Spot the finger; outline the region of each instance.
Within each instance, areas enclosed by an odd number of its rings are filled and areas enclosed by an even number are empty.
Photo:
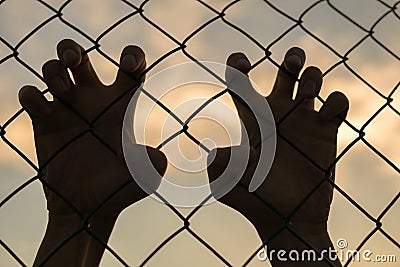
[[[301,77],[300,82],[296,96],[295,100],[304,100],[303,105],[309,108],[314,108],[315,97],[318,95],[321,89],[323,79],[323,75],[320,69],[316,67],[307,67]]]
[[[72,40],[68,39],[65,39],[58,43],[57,48],[57,53],[59,58],[65,67],[69,68],[73,75],[74,80],[77,85],[96,85],[100,83],[100,82],[95,72],[93,67],[90,62],[88,54],[85,51],[81,46]]]
[[[300,71],[304,65],[306,57],[305,53],[302,49],[297,47],[293,47],[287,51],[283,62],[280,67],[278,71],[277,77],[272,91],[271,96],[275,97],[279,97],[288,99],[292,99],[293,92],[294,86]]]
[[[251,64],[247,57],[242,53],[238,52],[230,55],[227,60],[227,65],[237,70],[238,70],[244,74],[247,75],[251,68]]]
[[[37,117],[46,116],[50,114],[50,107],[49,103],[42,93],[35,87],[33,86],[25,86],[20,89],[19,94],[19,101],[21,105],[29,115],[32,119]]]
[[[253,147],[260,142],[260,132],[257,121],[253,113],[247,103],[243,100],[242,96],[248,95],[249,92],[254,90],[249,79],[247,75],[251,68],[251,63],[243,53],[234,53],[229,56],[227,60],[227,66],[225,74],[226,81],[231,95],[234,103],[237,109],[239,116],[245,127],[248,134],[251,146]]]
[[[338,127],[339,127],[346,117],[349,109],[349,102],[347,98],[343,93],[337,91],[330,94],[324,104],[321,108],[319,112],[322,119],[327,121],[331,121],[333,123]]]
[[[63,98],[67,97],[70,92],[71,86],[71,82],[67,72],[66,72],[65,68],[62,63],[58,60],[50,60],[43,65],[42,70],[43,76],[48,87],[51,93],[58,98]]]
[[[120,67],[118,71],[114,86],[123,90],[127,90],[131,86],[136,85],[139,81],[139,76],[142,83],[146,77],[140,77],[146,67],[145,54],[141,48],[137,46],[128,46],[123,49],[121,54],[120,63]]]

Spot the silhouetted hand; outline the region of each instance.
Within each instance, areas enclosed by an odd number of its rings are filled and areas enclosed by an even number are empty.
[[[269,174],[255,193],[266,201],[270,206],[266,205],[251,193],[248,192],[248,186],[260,153],[260,148],[256,146],[260,141],[260,132],[256,119],[247,105],[233,97],[238,113],[245,126],[250,139],[251,151],[249,164],[245,174],[241,181],[244,186],[238,185],[220,200],[224,203],[239,211],[253,223],[263,240],[268,240],[268,248],[281,249],[279,248],[300,250],[308,248],[287,230],[279,231],[287,225],[295,232],[307,240],[318,249],[327,248],[332,245],[327,232],[326,225],[332,200],[333,188],[324,177],[334,181],[334,161],[336,156],[338,128],[346,116],[349,106],[347,98],[341,92],[333,92],[319,111],[314,111],[314,100],[321,88],[322,82],[322,73],[317,67],[309,67],[305,69],[301,76],[297,94],[293,101],[292,98],[295,82],[305,62],[305,52],[299,48],[292,48],[286,54],[271,94],[266,98],[274,116],[277,129],[277,143],[275,157]],[[218,148],[217,157],[209,167],[208,172],[210,180],[216,179],[224,170],[229,159],[230,148]],[[251,64],[243,54],[235,53],[228,58],[227,65],[232,67],[247,75],[251,68]],[[311,263],[291,262],[281,262],[271,259],[273,265],[303,266],[315,266]],[[308,194],[315,188],[315,192],[308,198]],[[323,262],[314,264],[325,266]],[[305,201],[301,206],[297,207],[304,199]]]
[[[82,47],[71,40],[62,40],[57,47],[58,59],[47,61],[43,67],[43,75],[50,92],[54,97],[54,101],[49,101],[33,86],[24,86],[19,93],[20,103],[32,118],[37,156],[45,183],[44,187],[49,213],[49,223],[45,238],[34,263],[39,264],[61,242],[82,225],[82,221],[77,215],[77,211],[90,223],[89,229],[105,244],[119,213],[125,208],[148,195],[133,180],[122,157],[121,132],[125,110],[129,102],[140,82],[141,75],[146,66],[144,52],[137,46],[128,46],[122,51],[120,67],[115,82],[108,87],[101,83]],[[102,245],[82,232],[59,250],[48,262],[49,266],[97,266],[104,249]],[[167,164],[165,156],[158,150],[148,147],[147,151],[158,172],[163,174]],[[126,91],[127,93],[108,109],[99,116],[101,112]],[[69,76],[67,68],[72,72],[73,80]]]

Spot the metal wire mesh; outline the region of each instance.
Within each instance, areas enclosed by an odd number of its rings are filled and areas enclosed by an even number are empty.
[[[51,1],[37,0],[44,7],[50,11],[52,15],[35,27],[14,46],[4,38],[0,36],[0,42],[8,48],[8,54],[0,59],[0,64],[13,60],[20,64],[44,83],[44,78],[32,67],[19,56],[19,49],[34,35],[49,24],[57,20],[89,41],[93,45],[86,48],[86,53],[96,51],[115,66],[119,65],[114,59],[102,50],[102,39],[120,25],[135,15],[173,42],[175,47],[160,57],[147,68],[146,73],[175,53],[181,53],[194,63],[199,61],[187,51],[189,41],[202,31],[217,21],[222,22],[251,42],[263,52],[264,56],[252,64],[252,69],[257,68],[263,61],[268,61],[278,68],[280,64],[273,59],[271,49],[279,44],[282,39],[294,30],[300,29],[329,50],[336,56],[337,62],[330,66],[322,75],[326,76],[340,66],[344,66],[350,73],[369,88],[374,94],[385,102],[362,126],[358,128],[346,120],[345,123],[358,135],[336,158],[332,165],[340,161],[347,151],[357,143],[362,142],[374,153],[387,163],[387,167],[393,169],[396,173],[400,173],[400,168],[391,160],[364,138],[366,127],[384,110],[390,109],[399,117],[400,113],[392,103],[394,95],[399,88],[400,81],[386,94],[371,84],[348,64],[348,60],[357,49],[367,40],[371,40],[384,50],[391,57],[396,61],[400,61],[399,55],[391,49],[389,45],[379,40],[375,35],[375,28],[388,16],[393,16],[399,21],[400,17],[397,10],[400,0],[390,5],[381,0],[375,1],[386,10],[376,20],[370,28],[366,28],[337,7],[335,1],[323,0],[315,1],[303,10],[299,17],[293,17],[276,6],[271,1],[259,0],[289,22],[290,26],[274,40],[266,44],[260,42],[254,37],[239,26],[226,18],[226,14],[242,0],[234,0],[219,10],[205,1],[196,0],[215,15],[189,34],[181,41],[177,40],[160,25],[156,23],[144,13],[151,0],[145,0],[140,5],[136,5],[127,0],[114,0],[124,4],[129,13],[111,25],[94,39],[72,22],[64,18],[63,11],[71,4],[72,0],[66,1],[58,8],[53,7]],[[338,52],[334,45],[328,43],[319,37],[304,25],[305,16],[320,5],[328,5],[335,12],[357,28],[363,33],[362,38],[343,53]],[[400,193],[396,194],[392,200],[381,213],[376,217],[372,215],[340,187],[329,179],[330,169],[326,170],[319,166],[285,137],[280,136],[285,140],[295,149],[326,174],[320,182],[292,212],[290,216],[285,218],[277,211],[278,215],[287,221],[293,216],[312,194],[324,183],[328,182],[350,203],[376,225],[374,229],[360,241],[357,250],[362,249],[366,242],[378,231],[382,234],[399,249],[400,243],[382,228],[382,219],[396,203],[400,197]],[[0,136],[3,142],[8,146],[36,171],[37,175],[27,180],[0,202],[0,208],[21,191],[37,180],[67,202],[65,198],[43,179],[42,170],[34,163],[16,146],[7,137],[7,128],[25,111],[21,109],[0,126]],[[167,205],[182,221],[183,226],[162,241],[154,251],[149,252],[148,256],[139,266],[143,266],[170,241],[183,231],[186,231],[202,244],[224,264],[228,266],[232,266],[229,260],[225,258],[191,228],[190,220],[193,216],[203,205],[198,206],[187,216],[182,215],[173,205]],[[189,120],[184,121],[176,115],[163,103],[157,102],[159,106],[176,119],[182,129],[159,145],[159,149],[167,143],[181,134],[185,135],[202,148],[209,152],[207,148],[190,133]],[[71,143],[85,134],[90,133],[108,148],[112,149],[96,133],[94,124],[110,107],[118,102],[120,96],[101,112],[93,121],[87,122],[88,128],[63,146],[56,154],[60,152]],[[55,249],[54,253],[80,232],[86,232],[101,242],[88,228],[88,220],[101,206],[91,212],[89,216],[83,217],[72,204],[68,203],[81,217],[83,226]],[[265,241],[263,245],[270,243],[285,228],[308,247],[313,247],[287,224]],[[2,247],[22,266],[26,266],[23,260],[4,241],[0,240]],[[103,243],[106,249],[124,266],[129,266],[112,248]],[[243,266],[247,265],[256,255],[260,247],[244,261]],[[212,98],[209,102],[230,91],[224,90]],[[258,199],[270,207],[269,203],[260,196],[254,193]],[[151,92],[143,92],[149,97],[153,99]],[[196,110],[190,118],[194,117],[200,110]],[[326,258],[326,263],[332,266],[331,262]],[[2,0],[0,5],[4,3],[11,0]],[[324,102],[324,98],[318,97],[319,101]],[[350,258],[345,265],[352,263]],[[107,202],[108,198],[103,201],[102,205]],[[46,164],[54,158],[55,154]]]

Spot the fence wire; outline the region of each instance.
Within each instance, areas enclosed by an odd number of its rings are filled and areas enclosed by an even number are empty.
[[[160,57],[145,70],[145,74],[166,59],[176,53],[181,53],[207,71],[215,75],[188,52],[188,42],[199,33],[217,21],[221,21],[254,44],[263,52],[264,56],[252,64],[252,70],[267,60],[279,69],[280,64],[273,59],[271,49],[278,44],[283,38],[296,29],[300,29],[319,43],[331,51],[339,60],[323,73],[324,77],[340,66],[344,66],[355,77],[370,89],[374,94],[386,102],[362,125],[359,129],[347,120],[344,122],[358,135],[336,158],[330,165],[333,166],[355,145],[360,142],[364,143],[369,149],[387,163],[388,167],[400,174],[400,168],[392,161],[365,139],[365,129],[383,110],[390,109],[399,117],[400,113],[392,103],[394,94],[399,89],[400,81],[391,89],[390,93],[386,95],[371,84],[353,69],[348,63],[349,57],[367,40],[371,40],[379,46],[391,57],[395,60],[400,61],[399,55],[392,50],[375,36],[374,30],[387,16],[392,15],[400,22],[400,16],[397,9],[400,0],[391,5],[381,0],[374,0],[386,10],[376,20],[370,28],[366,28],[338,7],[334,1],[328,0],[319,0],[306,7],[298,17],[293,17],[269,1],[265,0],[259,0],[292,24],[274,40],[266,45],[262,43],[226,17],[230,10],[242,0],[234,0],[219,10],[203,0],[192,0],[199,3],[213,13],[213,17],[194,30],[181,41],[177,40],[162,27],[145,15],[146,8],[151,0],[145,0],[140,5],[136,5],[126,0],[115,0],[123,3],[130,12],[110,26],[94,39],[70,21],[64,18],[63,11],[71,4],[72,0],[65,1],[59,8],[55,8],[50,1],[36,0],[53,14],[34,28],[15,45],[11,44],[0,35],[0,42],[9,49],[9,54],[0,59],[0,65],[13,59],[20,64],[44,83],[44,78],[32,67],[21,58],[19,50],[32,36],[47,25],[57,20],[77,33],[90,42],[92,46],[87,48],[85,53],[96,51],[113,64],[118,67],[118,62],[102,50],[101,40],[114,29],[132,17],[139,17],[145,22],[174,43],[175,47]],[[27,186],[38,180],[46,187],[66,202],[82,218],[82,226],[74,233],[57,247],[46,259],[43,264],[55,253],[75,236],[82,232],[86,232],[99,242],[124,266],[129,266],[113,249],[99,239],[88,227],[88,220],[115,194],[128,184],[122,186],[107,198],[94,210],[87,216],[83,216],[66,198],[43,179],[42,169],[59,153],[73,142],[86,134],[90,133],[115,154],[111,147],[96,132],[94,124],[106,111],[114,105],[127,93],[138,85],[138,83],[115,100],[91,121],[86,121],[88,128],[63,146],[40,168],[33,162],[7,138],[7,128],[25,111],[21,109],[0,126],[0,136],[3,142],[8,146],[36,171],[37,175],[27,180],[0,202],[0,208]],[[352,24],[364,33],[363,37],[355,43],[343,54],[337,51],[334,46],[324,41],[304,25],[304,17],[310,12],[323,4],[327,4],[336,13]],[[355,250],[360,251],[366,243],[375,233],[380,232],[399,249],[400,243],[382,228],[382,219],[398,201],[400,194],[398,192],[381,213],[376,218],[372,215],[330,179],[330,168],[323,169],[278,131],[278,135],[301,154],[311,163],[324,172],[325,176],[292,211],[289,216],[284,216],[257,193],[253,192],[257,199],[276,212],[284,221],[289,222],[291,218],[322,184],[328,183],[367,218],[375,224],[375,228],[368,233],[360,242]],[[139,266],[144,266],[167,244],[183,231],[187,232],[218,258],[223,265],[232,266],[229,260],[225,258],[195,232],[191,227],[190,220],[208,199],[208,197],[187,216],[182,215],[173,205],[165,204],[183,221],[183,226],[161,241],[157,248],[150,252]],[[162,102],[158,101],[148,92],[142,89],[144,94],[154,101],[181,125],[182,129],[160,144],[158,149],[179,135],[183,134],[209,153],[207,147],[194,137],[190,132],[189,122],[207,105],[203,105],[197,110],[185,121],[181,119],[166,106]],[[288,223],[272,235],[244,261],[243,266],[248,265],[260,249],[269,244],[280,232],[287,230],[307,247],[320,253],[291,227]],[[27,266],[21,258],[1,239],[0,245],[22,266]],[[231,91],[226,89],[211,98],[206,104]],[[345,262],[346,267],[352,262],[354,255]],[[334,266],[326,256],[325,261],[328,265]],[[324,99],[318,96],[319,102],[324,103]],[[0,5],[4,3],[11,0],[1,0]],[[243,183],[238,185],[247,188]],[[44,89],[43,94],[49,91]],[[234,93],[231,97],[237,97]]]

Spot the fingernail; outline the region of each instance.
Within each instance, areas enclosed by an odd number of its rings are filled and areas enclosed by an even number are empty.
[[[61,77],[57,76],[55,76],[52,80],[51,84],[53,87],[53,88],[57,90],[57,89],[62,91],[66,91],[67,90],[67,86],[63,79]]]
[[[248,61],[249,60],[247,60],[244,58],[239,58],[235,63],[237,64],[235,65],[241,69],[245,70],[245,69],[250,67],[250,65]]]
[[[289,63],[297,66],[301,66],[302,62],[302,58],[298,55],[297,54],[293,54],[291,55],[285,60]]]
[[[316,92],[317,86],[316,81],[312,80],[307,80],[302,87],[302,89],[304,97],[308,98],[312,98],[316,96]]]
[[[122,57],[120,65],[121,65],[122,70],[127,71],[132,71],[136,69],[137,67],[137,60],[135,55],[130,54]]]
[[[79,56],[76,51],[70,48],[68,49],[66,49],[63,53],[63,60],[65,65],[69,66],[79,61]]]

